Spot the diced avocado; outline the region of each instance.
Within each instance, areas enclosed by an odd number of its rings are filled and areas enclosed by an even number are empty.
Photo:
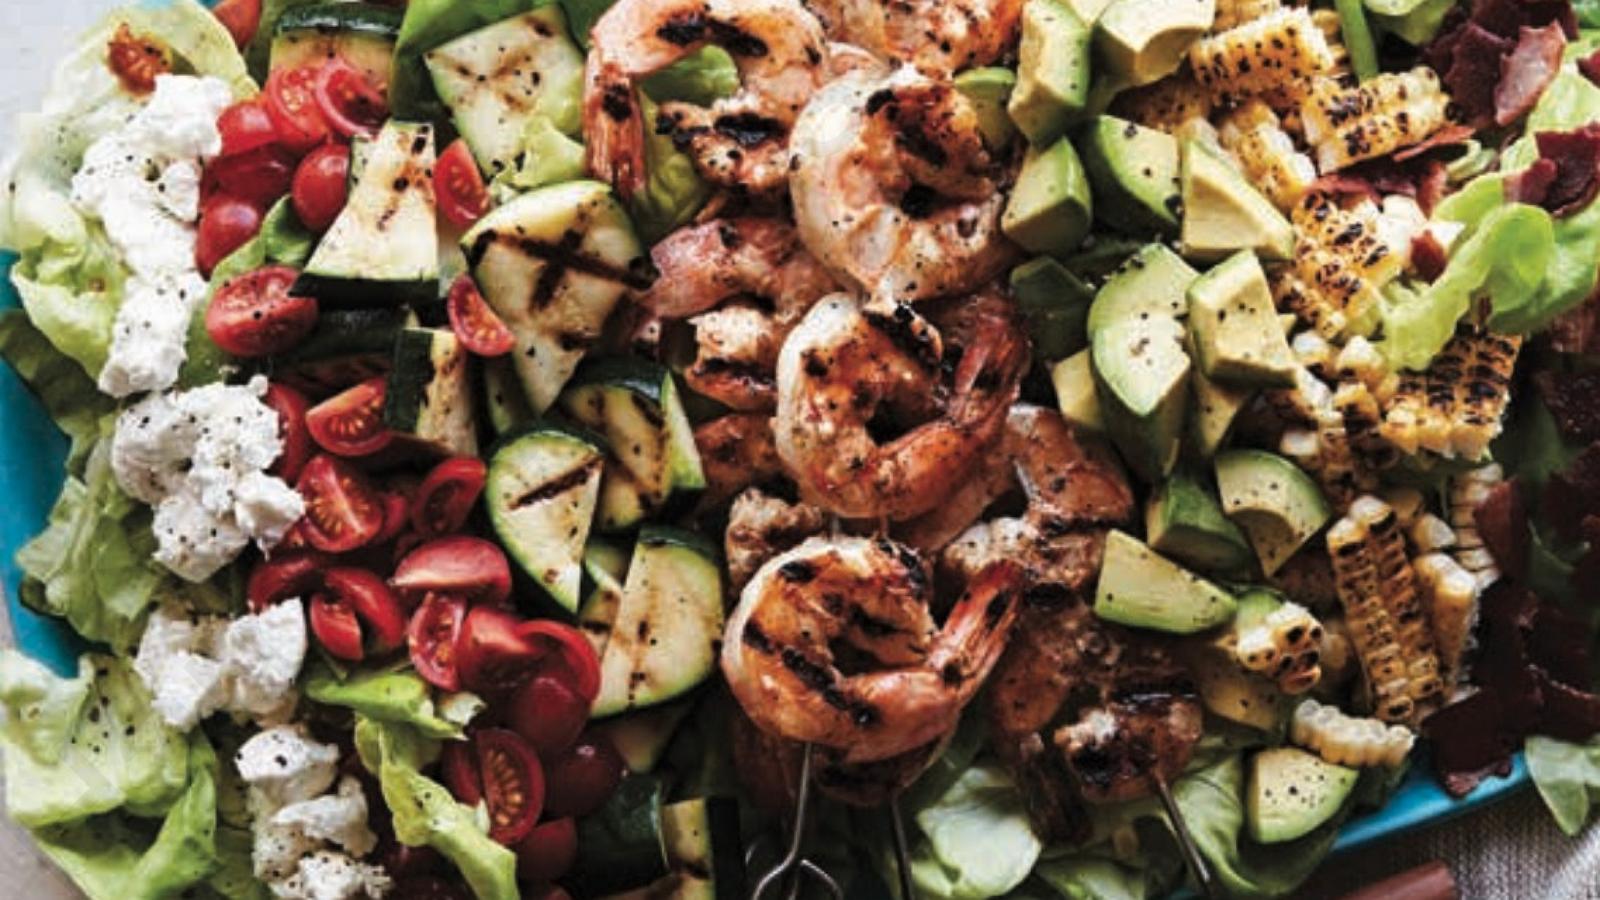
[[[1146,508],[1146,534],[1151,547],[1160,553],[1201,569],[1216,572],[1232,572],[1248,564],[1251,558],[1251,549],[1244,536],[1234,524],[1226,518],[1210,489],[1193,476],[1180,470],[1174,472],[1150,498]]]
[[[403,17],[403,10],[371,3],[330,2],[292,7],[283,11],[274,24],[270,55],[270,71],[289,70],[322,65],[335,57],[355,67],[370,85],[386,92],[389,83],[396,41]]]
[[[1286,709],[1283,695],[1272,682],[1257,674],[1243,669],[1229,652],[1222,650],[1206,640],[1197,638],[1184,643],[1179,650],[1180,659],[1195,680],[1202,703],[1208,711],[1218,716],[1265,732],[1274,733],[1281,727]]]
[[[1126,261],[1144,247],[1145,241],[1118,235],[1104,233],[1091,236],[1082,250],[1065,259],[1063,263],[1070,272],[1089,283],[1099,283],[1112,274]]]
[[[953,83],[957,90],[973,105],[978,117],[978,126],[988,147],[998,150],[1008,146],[1016,135],[1017,129],[1007,110],[1008,102],[1017,84],[1017,74],[1013,70],[1000,67],[986,67],[966,70],[955,76]]]
[[[1303,836],[1332,819],[1339,811],[1355,786],[1359,775],[1358,770],[1329,763],[1314,754],[1292,747],[1278,747],[1260,751],[1252,757],[1246,796],[1246,820],[1251,837],[1262,844],[1286,842]]]
[[[1180,149],[1180,183],[1183,213],[1180,242],[1184,257],[1204,261],[1219,260],[1239,250],[1254,249],[1265,259],[1286,260],[1292,255],[1294,239],[1293,227],[1278,209],[1228,160],[1199,140],[1191,138],[1182,141]]]
[[[1295,380],[1296,361],[1279,321],[1267,279],[1254,252],[1242,250],[1196,279],[1189,289],[1189,327],[1200,368],[1211,380],[1242,387],[1293,387]]]
[[[1073,11],[1082,22],[1092,26],[1099,18],[1112,0],[1063,0],[1066,6]]]
[[[1094,210],[1097,219],[1112,228],[1135,236],[1174,235],[1179,231],[1179,152],[1177,140],[1169,134],[1109,115],[1100,115],[1087,125],[1078,138],[1085,170],[1097,200]]]
[[[1066,420],[1076,427],[1098,432],[1103,431],[1105,426],[1100,407],[1092,363],[1092,351],[1085,349],[1058,363],[1052,368],[1052,380],[1057,396],[1058,407]]]
[[[1198,368],[1191,372],[1192,405],[1188,419],[1190,446],[1200,459],[1207,460],[1212,458],[1226,440],[1239,413],[1255,395],[1255,390],[1220,384],[1208,378]]]
[[[1187,315],[1187,290],[1199,273],[1165,245],[1152,243],[1145,245],[1124,259],[1106,279],[1090,308],[1087,325],[1090,336],[1107,325],[1118,321],[1155,316],[1177,319]]]
[[[1026,320],[1037,359],[1058,360],[1077,352],[1087,346],[1086,320],[1095,292],[1053,258],[1042,256],[1021,265],[1012,270],[1010,281],[1013,295]]]
[[[1190,634],[1218,626],[1232,619],[1236,609],[1236,600],[1222,589],[1164,558],[1138,540],[1119,530],[1113,530],[1108,535],[1094,603],[1094,612],[1102,619],[1129,626],[1182,634]]]
[[[1119,77],[1126,86],[1137,86],[1153,82],[1175,71],[1193,41],[1210,28],[1215,17],[1215,0],[1111,0],[1099,17],[1095,26],[1095,48],[1098,60],[1112,76]]]
[[[1092,213],[1091,191],[1078,156],[1069,139],[1061,138],[1048,147],[1030,149],[1025,157],[1013,191],[1002,217],[1001,227],[1007,237],[1030,252],[1064,256],[1077,249],[1089,232]]]
[[[1033,146],[1046,146],[1063,136],[1073,118],[1081,112],[1087,99],[1090,79],[1090,26],[1060,0],[1029,0],[1023,7],[1017,83],[1007,108],[1011,118]]]
[[[1244,530],[1256,552],[1264,574],[1271,576],[1329,520],[1331,511],[1317,484],[1299,467],[1283,457],[1260,450],[1240,449],[1218,455],[1215,464],[1220,498],[1224,512]]]

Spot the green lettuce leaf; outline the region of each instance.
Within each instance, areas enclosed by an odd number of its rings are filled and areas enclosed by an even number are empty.
[[[1600,737],[1582,745],[1538,735],[1528,737],[1523,748],[1529,772],[1540,795],[1561,829],[1570,836],[1576,836],[1590,820],[1600,800]]]
[[[250,830],[218,823],[215,835],[216,868],[206,879],[206,885],[216,896],[232,900],[270,900],[272,894],[265,884],[255,877],[252,858],[253,836]]]
[[[126,275],[115,250],[100,225],[81,216],[70,205],[66,197],[29,176],[19,175],[9,212],[14,216],[9,231],[20,254],[11,271],[11,280],[32,323],[60,352],[78,363],[90,376],[97,376],[107,360]]]
[[[71,440],[73,451],[68,460],[68,470],[80,474],[88,453],[99,436],[101,420],[116,411],[115,401],[99,393],[94,382],[76,362],[63,354],[34,326],[25,313],[18,309],[0,313],[0,358],[6,361],[39,400],[45,412]]]
[[[454,863],[479,900],[518,900],[515,854],[488,837],[474,810],[455,801],[448,790],[419,771],[437,755],[439,744],[407,726],[358,716],[355,737],[358,752],[366,768],[378,775],[385,802],[392,814],[396,839],[410,846],[429,845]]]
[[[424,736],[440,739],[459,739],[463,736],[462,726],[438,716],[430,688],[424,680],[410,669],[395,671],[357,671],[342,680],[327,663],[318,662],[309,667],[304,684],[305,695],[318,703],[349,708],[370,719],[413,726]]]
[[[523,151],[514,165],[496,174],[489,187],[496,203],[505,203],[515,196],[544,186],[583,178],[585,168],[583,144],[564,133],[547,117],[537,116],[529,121],[523,136]]]
[[[1035,876],[1068,900],[1144,900],[1147,894],[1145,875],[1140,871],[1123,866],[1111,860],[1088,856],[1070,856],[1040,862],[1035,870]]]
[[[559,0],[559,4],[566,15],[570,32],[579,45],[587,51],[589,45],[589,34],[594,24],[616,0]]]
[[[1004,895],[1027,879],[1044,846],[1033,832],[1020,794],[1008,774],[996,765],[982,764],[969,767],[946,792],[930,805],[917,811],[914,818],[925,838],[913,852],[912,875],[921,895],[956,900],[973,900]]]
[[[732,57],[720,47],[707,46],[680,60],[664,70],[649,77],[643,83],[644,92],[659,103],[678,101],[705,106],[735,93],[740,88],[740,78]]]
[[[123,808],[135,815],[161,814],[190,782],[190,751],[181,735],[166,726],[152,709],[149,695],[128,662],[114,657],[84,655],[76,680],[61,679],[15,650],[0,652],[0,704],[7,712],[7,727],[0,735],[4,756],[7,807],[11,818],[28,827],[71,823]],[[215,816],[214,789],[209,804],[209,815]]]
[[[628,206],[639,237],[647,243],[653,243],[692,219],[710,197],[711,189],[700,177],[690,157],[676,147],[671,136],[657,133],[655,128],[647,128],[645,141],[646,181],[644,190],[635,195]],[[648,123],[656,118],[657,106],[648,96],[640,95],[641,114]]]
[[[548,4],[549,0],[411,0],[407,6],[396,44],[389,95],[390,109],[400,119],[445,121],[450,113],[435,92],[423,59],[425,53],[453,39],[489,25]]]

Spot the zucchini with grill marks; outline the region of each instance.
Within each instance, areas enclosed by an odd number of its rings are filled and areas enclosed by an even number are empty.
[[[360,2],[334,2],[295,7],[284,11],[274,26],[270,63],[271,70],[287,70],[322,64],[336,57],[350,63],[374,87],[386,92],[389,81],[395,46],[404,11],[392,7]]]
[[[323,312],[310,336],[289,351],[271,358],[272,377],[314,396],[327,396],[364,381],[388,373],[392,364],[392,354],[399,334],[410,322],[410,312],[404,308],[332,310]]]
[[[577,612],[583,568],[584,551],[598,497],[604,458],[604,442],[595,435],[543,422],[501,443],[491,456],[486,484],[486,498],[492,526],[511,557],[565,609]]]
[[[384,424],[407,442],[439,455],[450,456],[478,456],[478,446],[469,367],[470,354],[452,332],[438,329],[405,328],[396,339],[392,366],[388,378],[384,411]]]

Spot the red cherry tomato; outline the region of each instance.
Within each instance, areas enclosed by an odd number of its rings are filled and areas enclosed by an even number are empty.
[[[546,760],[547,789],[544,808],[552,816],[575,816],[580,818],[600,808],[614,791],[623,778],[625,766],[617,752],[607,739],[591,731],[565,752]]]
[[[577,852],[577,836],[575,820],[569,816],[541,823],[532,830],[526,838],[515,846],[517,858],[517,872],[520,879],[541,883],[553,882],[566,874],[575,861]]]
[[[157,76],[173,72],[171,51],[157,39],[143,35],[136,35],[125,21],[113,35],[107,46],[107,65],[123,87],[133,94],[141,96],[151,93],[154,89]]]
[[[552,884],[531,884],[522,887],[523,895],[521,900],[573,900],[569,892],[560,886]]]
[[[278,553],[301,551],[308,551],[313,549],[307,537],[307,525],[303,516],[290,527],[274,550]]]
[[[488,606],[477,606],[468,612],[457,643],[456,658],[462,685],[469,690],[492,694],[511,690],[530,676],[545,650],[532,641],[521,636],[519,630],[524,620],[504,610]]]
[[[271,557],[256,563],[247,580],[246,595],[251,612],[258,612],[294,597],[304,597],[322,586],[322,574],[328,564],[328,558],[315,551],[280,550]]]
[[[350,388],[318,404],[307,413],[306,421],[309,432],[318,445],[329,452],[348,457],[366,456],[384,449],[392,440],[392,432],[384,426],[383,413],[386,391],[386,378],[379,376]]]
[[[398,538],[410,524],[410,501],[401,493],[392,490],[383,492],[384,522],[382,529],[374,539],[374,544],[385,544]]]
[[[504,553],[497,545],[476,537],[459,535],[433,540],[410,552],[398,565],[389,583],[398,590],[407,593],[445,592],[499,604],[510,596],[511,580],[509,565]]]
[[[328,230],[346,204],[350,161],[350,147],[339,143],[326,143],[314,149],[301,161],[294,174],[291,190],[292,203],[299,219],[309,230],[319,233]]]
[[[402,879],[442,872],[445,868],[445,861],[441,854],[429,846],[412,846],[400,843],[391,837],[380,839],[377,855],[385,871],[395,878]],[[417,895],[406,893],[394,896],[410,898]]]
[[[439,210],[447,222],[459,229],[467,229],[486,213],[489,207],[488,191],[476,162],[464,140],[458,138],[437,159],[434,176],[435,189]]]
[[[460,681],[456,666],[455,649],[467,608],[467,601],[459,596],[444,594],[428,594],[411,618],[408,630],[408,641],[411,660],[419,675],[431,684],[445,691],[456,691],[460,689]]]
[[[314,449],[305,420],[310,403],[300,391],[281,383],[271,382],[263,401],[277,413],[279,420],[279,434],[282,445],[280,453],[269,472],[291,483],[297,479]]]
[[[270,116],[259,100],[251,99],[237,102],[223,111],[218,118],[217,127],[221,135],[222,145],[219,157],[237,156],[276,143],[278,138],[276,129]]]
[[[588,720],[590,702],[582,699],[569,687],[566,679],[541,670],[512,693],[504,710],[508,725],[532,745],[544,759],[567,750],[577,739]]]
[[[342,59],[335,56],[322,65],[315,84],[315,99],[321,115],[333,131],[345,137],[376,134],[389,116],[387,106],[383,93],[369,84],[361,72]]]
[[[258,211],[267,209],[290,189],[295,169],[295,157],[281,145],[273,143],[232,155],[218,158],[207,165],[202,177],[201,193],[203,206],[208,205],[216,198],[226,196],[242,200],[255,206]]]
[[[330,131],[316,101],[316,86],[319,74],[319,66],[307,66],[294,69],[280,69],[269,76],[263,91],[267,109],[277,129],[280,141],[287,147],[299,153],[308,151],[328,138]]]
[[[407,900],[471,900],[472,894],[465,887],[455,886],[439,877],[427,875],[398,878],[395,882],[390,896]]]
[[[262,0],[223,0],[213,8],[213,13],[229,32],[236,46],[242,49],[252,40],[259,26],[262,12]]]
[[[490,820],[490,837],[506,846],[516,846],[533,831],[543,807],[545,784],[542,766],[533,751],[520,737],[505,729],[487,728],[474,732],[468,745],[449,743],[442,761],[446,782],[458,801],[474,806],[481,801],[487,803]]]
[[[515,336],[484,299],[471,276],[464,273],[455,280],[448,295],[447,313],[452,330],[470,353],[485,357],[503,356],[515,349]]]
[[[439,463],[428,475],[417,490],[411,511],[411,525],[418,533],[429,537],[447,535],[461,530],[483,490],[487,474],[485,463],[474,457],[455,457]]]
[[[208,335],[223,350],[236,356],[251,358],[265,356],[288,350],[306,337],[317,324],[318,304],[315,298],[296,296],[289,293],[297,276],[295,270],[281,266],[268,266],[227,281],[216,293],[206,311],[205,322]]]
[[[306,539],[317,549],[330,553],[345,553],[366,545],[381,531],[383,522],[383,504],[378,493],[363,475],[343,460],[327,454],[318,454],[308,462],[296,486],[305,501]]]
[[[379,576],[363,568],[344,566],[328,570],[323,577],[329,595],[354,612],[361,624],[361,632],[366,638],[366,645],[373,653],[381,655],[397,649],[405,642],[407,621],[398,599]]]
[[[591,703],[597,695],[600,687],[600,662],[592,644],[576,629],[556,621],[540,619],[522,623],[519,632],[521,636],[543,647],[547,655],[546,670],[563,679],[567,687],[585,703]]]
[[[358,618],[349,605],[330,595],[319,593],[311,598],[309,606],[309,618],[312,634],[328,653],[338,659],[351,662],[360,662],[365,656],[362,640],[361,627]]]
[[[218,264],[255,236],[261,227],[262,215],[257,207],[245,201],[225,196],[218,196],[210,201],[202,211],[197,229],[195,257],[197,266],[207,278]]]

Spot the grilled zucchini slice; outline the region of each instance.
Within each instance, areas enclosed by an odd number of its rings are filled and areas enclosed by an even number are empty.
[[[605,454],[602,441],[592,434],[543,422],[498,445],[489,462],[485,494],[492,527],[512,558],[564,608],[572,612],[578,609],[584,552],[598,496]]]

